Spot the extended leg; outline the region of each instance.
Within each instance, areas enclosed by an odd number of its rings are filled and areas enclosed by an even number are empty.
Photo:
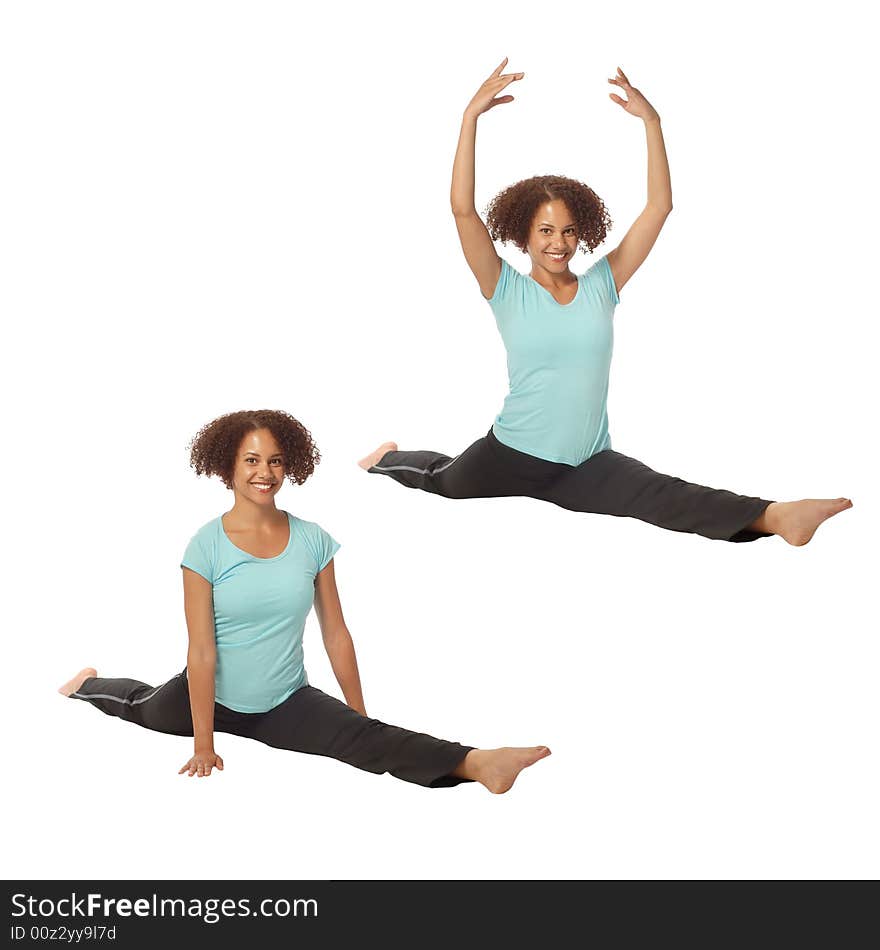
[[[737,495],[728,491],[708,488],[655,472],[642,463],[608,449],[599,453],[558,478],[543,497],[569,510],[635,518],[671,530],[696,534],[712,539],[732,541],[751,541],[770,533],[754,525],[771,503],[765,499]]]
[[[484,497],[498,497],[523,494],[521,487],[493,447],[489,436],[477,441],[458,456],[452,457],[433,451],[389,451],[367,470],[371,473],[387,475],[405,486],[456,499]]]
[[[283,703],[258,718],[245,734],[274,747],[330,757],[375,774],[387,772],[402,780],[428,787],[453,786],[469,779],[452,773],[461,765],[471,748],[383,723],[360,715],[342,702],[310,686],[306,686],[297,691]]]
[[[139,681],[125,678],[103,678],[95,676],[86,677],[69,695],[62,686],[61,691],[72,698],[85,700],[105,713],[156,731],[183,736],[193,736],[188,689],[185,673],[182,673],[158,687],[153,687]]]

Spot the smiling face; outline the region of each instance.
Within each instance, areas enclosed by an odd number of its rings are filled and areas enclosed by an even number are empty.
[[[539,206],[531,225],[526,249],[532,261],[533,270],[542,269],[553,275],[567,273],[569,262],[577,249],[578,237],[573,217],[562,200],[554,199]]]
[[[270,430],[263,428],[248,432],[242,440],[236,455],[232,486],[238,500],[245,500],[262,505],[274,506],[274,498],[283,483],[285,471],[283,455],[278,444]]]

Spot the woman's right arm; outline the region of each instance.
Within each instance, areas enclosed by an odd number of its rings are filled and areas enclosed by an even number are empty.
[[[194,755],[180,770],[179,774],[208,776],[213,768],[223,769],[223,760],[215,753],[213,743],[216,659],[216,647],[211,583],[195,571],[183,567],[185,613],[189,639],[187,658],[187,674],[194,735]]]
[[[508,61],[506,57],[482,85],[464,112],[458,145],[454,161],[451,191],[451,205],[465,258],[476,278],[484,298],[492,298],[501,270],[501,262],[487,229],[476,210],[474,197],[475,181],[475,149],[477,120],[480,115],[497,105],[513,101],[513,96],[506,95],[496,98],[497,94],[513,81],[521,79],[525,73],[502,74],[502,70]]]

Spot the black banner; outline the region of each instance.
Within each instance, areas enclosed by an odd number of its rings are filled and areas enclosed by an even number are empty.
[[[332,946],[339,936],[381,940],[384,947],[411,946],[438,939],[467,947],[475,944],[475,933],[492,934],[499,940],[514,939],[514,945],[565,946],[596,941],[603,947],[664,940],[705,947],[734,940],[749,947],[789,945],[798,937],[830,946],[876,946],[877,885],[872,882],[620,882],[549,881],[28,881],[6,883],[5,944],[12,947],[55,947],[124,948],[155,947],[160,940],[174,947],[189,941],[246,941],[254,948],[282,940],[308,947]]]

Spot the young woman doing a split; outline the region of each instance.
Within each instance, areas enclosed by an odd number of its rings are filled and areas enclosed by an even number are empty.
[[[509,393],[488,434],[454,458],[435,451],[399,451],[396,443],[386,442],[359,462],[366,471],[386,475],[404,485],[450,498],[525,496],[548,501],[570,510],[636,518],[664,528],[729,541],[751,541],[774,533],[793,545],[806,544],[822,522],[852,505],[848,498],[814,499],[780,503],[708,488],[655,472],[642,463],[611,450],[606,407],[613,339],[612,317],[622,289],[645,260],[672,208],[670,176],[659,115],[621,70],[609,81],[626,94],[626,100],[612,92],[611,99],[645,125],[648,152],[647,203],[619,245],[578,277],[568,267],[578,247],[591,252],[603,242],[611,222],[602,201],[586,184],[560,176],[541,176],[520,181],[498,194],[487,211],[488,229],[474,208],[475,133],[479,115],[514,98],[501,92],[524,73],[503,73],[506,58],[483,84],[465,110],[453,170],[451,204],[465,258],[492,309],[508,355]],[[492,241],[511,242],[531,257],[531,274],[521,274],[500,258]]]
[[[444,787],[475,780],[497,794],[508,790],[522,770],[550,753],[546,746],[482,750],[403,729],[367,717],[352,639],[344,621],[335,579],[333,558],[339,546],[323,528],[277,508],[274,500],[285,479],[302,485],[320,459],[309,432],[285,412],[264,410],[232,413],[214,420],[200,431],[191,445],[191,463],[197,474],[218,475],[235,495],[232,509],[202,527],[191,540],[182,559],[185,611],[189,640],[186,670],[156,688],[132,679],[100,678],[94,668],[83,669],[59,690],[63,695],[91,703],[103,712],[160,732],[194,737],[194,753],[179,772],[204,777],[225,766],[214,745],[214,732],[224,732],[255,739],[273,747],[331,757],[374,773],[389,772],[397,778],[428,787]],[[309,685],[303,663],[302,631],[313,601],[330,663],[346,700],[345,704]]]

